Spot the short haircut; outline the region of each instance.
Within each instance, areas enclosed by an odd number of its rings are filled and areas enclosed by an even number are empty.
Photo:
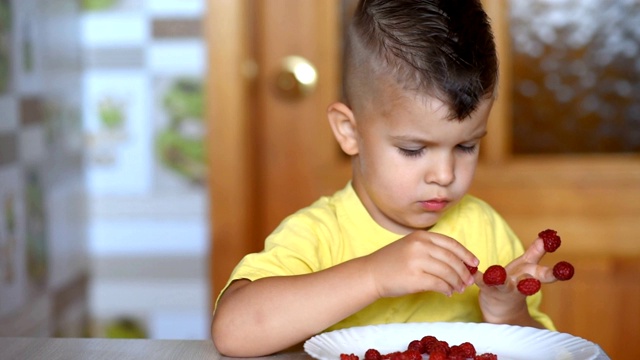
[[[360,92],[369,91],[361,85],[383,74],[390,75],[401,88],[436,97],[450,108],[450,119],[464,119],[475,110],[482,99],[493,96],[498,77],[498,63],[493,35],[488,18],[479,0],[360,0],[351,23],[347,31],[345,51],[344,90],[345,102],[354,101]]]

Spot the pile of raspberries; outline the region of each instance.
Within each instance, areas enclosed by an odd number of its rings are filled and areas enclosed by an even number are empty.
[[[381,354],[377,349],[370,349],[366,351],[363,360],[422,360],[422,354],[429,355],[429,360],[465,360],[469,359],[478,360],[498,360],[497,354],[489,353],[478,354],[474,346],[468,342],[464,342],[458,345],[454,345],[450,346],[446,341],[438,340],[435,336],[428,335],[419,340],[414,340],[409,343],[407,349],[403,351],[399,351],[386,354]],[[358,356],[353,354],[343,354],[340,355],[340,360],[360,360]]]
[[[500,265],[493,265],[488,267],[483,275],[483,281],[490,286],[495,286],[504,284],[507,276],[506,270]],[[543,240],[544,246],[546,252],[554,252],[561,246],[561,239],[555,230],[547,229],[537,235]],[[537,278],[527,277],[519,281],[516,288],[523,294],[527,296],[533,295],[539,291],[541,287],[541,283]],[[574,274],[574,267],[568,261],[559,261],[553,268],[553,273],[556,279],[563,281],[571,279]],[[466,266],[473,275],[477,271],[477,267]]]

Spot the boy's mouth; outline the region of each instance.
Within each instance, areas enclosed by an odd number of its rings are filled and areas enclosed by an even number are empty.
[[[428,211],[440,211],[444,209],[449,203],[449,201],[445,199],[431,199],[424,201],[420,201],[420,206],[421,204],[422,208]]]

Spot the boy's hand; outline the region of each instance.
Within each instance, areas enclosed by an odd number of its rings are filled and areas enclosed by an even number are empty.
[[[380,297],[392,297],[427,291],[435,291],[450,296],[454,291],[461,292],[468,286],[474,283],[474,279],[465,265],[478,266],[478,260],[475,256],[457,241],[445,235],[423,231],[416,231],[393,243],[363,258],[366,263],[365,268]]]
[[[482,273],[478,271],[475,275],[476,283],[480,289],[479,302],[485,321],[492,323],[499,323],[527,325],[531,320],[526,302],[526,296],[520,293],[517,289],[517,284],[520,279],[527,277],[533,277],[538,279],[542,283],[551,283],[557,281],[551,268],[538,264],[546,253],[543,242],[539,237],[525,252],[523,255],[515,259],[505,267],[507,274],[507,279],[505,284],[496,286],[489,286],[484,283]]]

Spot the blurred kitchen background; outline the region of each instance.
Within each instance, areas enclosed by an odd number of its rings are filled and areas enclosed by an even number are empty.
[[[169,338],[207,338],[210,299],[208,279],[209,235],[204,147],[203,86],[206,69],[206,48],[202,28],[205,0],[84,0],[0,1],[2,100],[0,175],[2,207],[0,242],[0,309],[1,333],[67,336],[95,336]]]
[[[287,214],[343,186],[349,175],[349,162],[336,145],[325,120],[325,107],[340,96],[341,33],[356,0],[0,0],[0,336],[73,336],[207,339],[212,304],[236,262],[247,252],[259,250],[265,235]],[[615,360],[640,358],[640,348],[628,347],[640,331],[640,151],[640,5],[633,0],[483,0],[493,22],[501,63],[500,88],[472,192],[493,204],[527,245],[541,229],[555,228],[564,239],[562,250],[544,259],[550,265],[559,260],[573,261],[578,273],[570,282],[546,286],[543,306],[561,330],[599,343]],[[314,82],[302,83],[291,67],[291,55],[302,57],[318,74]]]

